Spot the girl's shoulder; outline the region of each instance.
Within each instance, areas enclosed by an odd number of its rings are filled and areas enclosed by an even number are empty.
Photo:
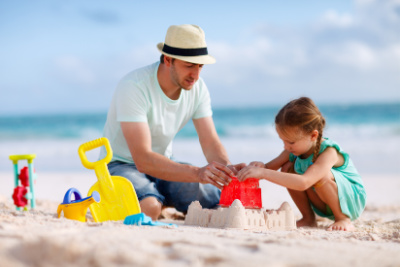
[[[339,165],[344,167],[348,165],[349,161],[349,154],[342,150],[342,149],[337,142],[334,141],[326,137],[323,137],[324,140],[321,143],[320,152],[319,152],[320,154],[324,152],[326,149],[330,148],[334,148],[343,158],[342,164]]]
[[[342,150],[338,143],[327,137],[323,137],[323,141],[321,143],[320,149],[319,153],[321,153],[327,149],[327,148],[331,147],[335,148],[338,152],[342,152]]]

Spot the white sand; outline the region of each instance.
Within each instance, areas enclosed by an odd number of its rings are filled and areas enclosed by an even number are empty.
[[[288,231],[239,230],[227,229],[205,228],[182,225],[183,221],[162,220],[179,224],[178,228],[140,226],[126,226],[122,222],[86,223],[56,218],[57,207],[69,187],[75,187],[85,195],[96,179],[92,171],[77,173],[40,173],[36,184],[37,202],[37,210],[25,212],[16,211],[11,201],[11,195],[14,187],[12,173],[0,172],[0,266],[164,266],[400,266],[400,175],[364,176],[368,197],[367,207],[361,218],[354,222],[356,228],[356,232],[329,232],[324,230],[331,222],[327,220],[320,220],[318,228],[304,228]],[[297,216],[298,212],[285,190],[272,184],[262,183],[263,193],[263,206],[267,208],[278,208],[283,201],[288,201]]]

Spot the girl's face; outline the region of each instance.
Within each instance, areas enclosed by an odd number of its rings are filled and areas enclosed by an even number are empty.
[[[296,156],[300,156],[302,158],[306,158],[313,154],[317,139],[318,135],[318,131],[314,130],[310,133],[305,133],[296,127],[289,128],[284,131],[277,126],[276,125],[276,130],[280,138],[284,144],[284,149]]]

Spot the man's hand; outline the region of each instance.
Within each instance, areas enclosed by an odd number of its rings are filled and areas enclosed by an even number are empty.
[[[200,168],[198,174],[199,182],[204,184],[208,183],[213,185],[222,190],[223,186],[228,185],[231,181],[231,176],[234,176],[235,174],[231,169],[224,165],[220,163],[216,162],[213,162],[202,168]]]

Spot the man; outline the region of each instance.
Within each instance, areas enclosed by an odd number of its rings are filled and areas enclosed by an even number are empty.
[[[213,208],[219,203],[220,189],[231,181],[230,177],[237,171],[233,165],[227,167],[230,162],[226,152],[217,135],[213,121],[209,93],[205,83],[199,76],[204,64],[215,64],[215,59],[208,54],[204,32],[200,27],[193,25],[175,25],[168,28],[164,44],[160,42],[157,46],[162,55],[160,61],[127,74],[119,83],[114,94],[108,114],[104,130],[104,136],[108,138],[113,150],[113,158],[108,167],[112,175],[125,177],[131,181],[136,191],[142,212],[155,220],[160,216],[163,205],[173,206],[179,211],[185,212],[192,201],[198,200],[204,208]],[[209,164],[203,168],[177,162],[171,159],[172,155],[172,141],[176,133],[192,118],[203,152]],[[104,157],[106,151],[102,149],[100,157]]]

